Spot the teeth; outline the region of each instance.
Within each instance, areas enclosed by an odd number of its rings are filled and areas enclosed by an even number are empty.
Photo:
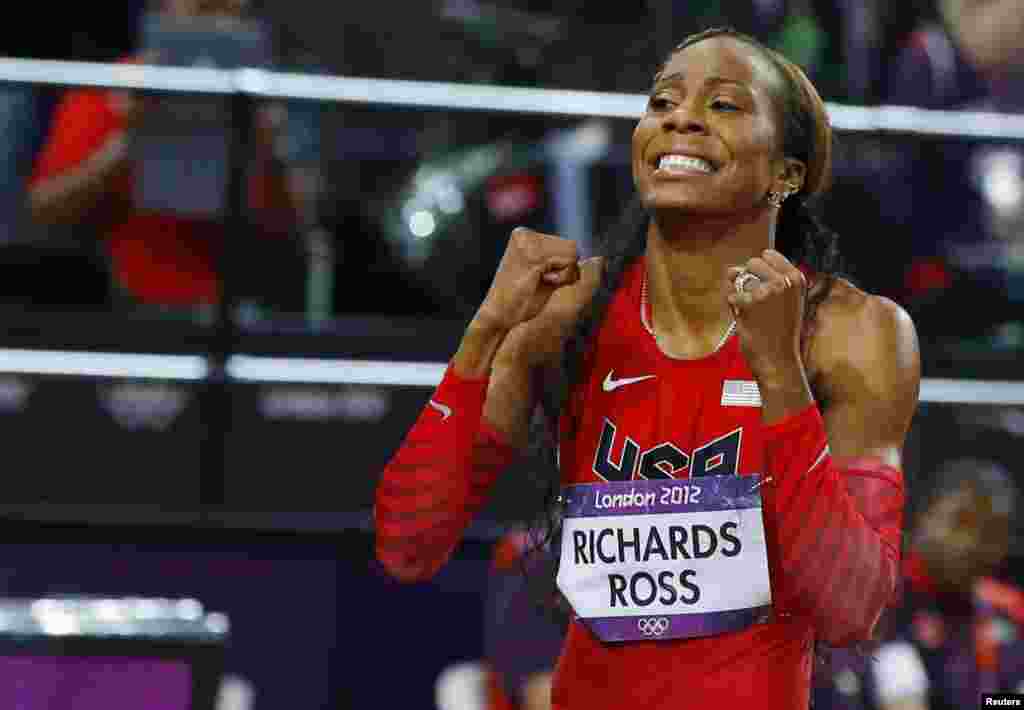
[[[659,164],[659,168],[671,171],[674,170],[694,170],[706,173],[710,173],[714,172],[714,168],[708,161],[698,158],[688,156],[676,155],[666,155],[661,157]]]

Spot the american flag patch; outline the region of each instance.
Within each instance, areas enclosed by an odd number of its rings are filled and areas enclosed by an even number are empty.
[[[762,407],[762,402],[758,386],[755,381],[739,380],[724,380],[721,401],[721,406],[737,406]]]

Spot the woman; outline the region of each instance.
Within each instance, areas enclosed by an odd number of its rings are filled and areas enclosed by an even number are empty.
[[[748,576],[688,577],[681,571],[664,598],[676,603],[713,603],[693,618],[709,626],[659,635],[677,617],[639,617],[648,641],[612,634],[586,605],[602,607],[606,615],[631,614],[651,600],[638,581],[653,563],[650,535],[642,562],[637,552],[643,544],[620,535],[607,559],[637,554],[636,572],[628,585],[611,585],[605,598],[591,597],[573,576],[593,567],[595,547],[565,542],[559,581],[576,613],[557,668],[553,693],[554,708],[705,708],[745,701],[762,708],[807,708],[813,643],[848,644],[868,638],[898,579],[903,497],[900,453],[917,401],[920,367],[914,325],[895,304],[863,293],[830,273],[834,252],[831,235],[810,218],[803,202],[827,187],[831,134],[821,99],[799,69],[752,39],[723,29],[688,38],[657,73],[648,106],[634,131],[632,168],[638,195],[648,218],[644,229],[578,268],[573,243],[524,230],[514,232],[489,291],[432,399],[384,473],[377,496],[378,556],[399,579],[427,578],[447,559],[494,477],[525,446],[541,377],[563,358],[562,375],[569,392],[559,401],[558,462],[567,498],[625,484],[642,493],[650,480],[673,490],[691,481],[750,483],[742,497],[759,515],[747,518],[739,503],[724,513],[753,522],[741,534],[763,527],[763,539],[746,538],[751,563]],[[716,613],[715,600],[762,588],[732,612]],[[672,558],[700,556],[682,537],[670,540]],[[719,553],[739,554],[722,524]]]

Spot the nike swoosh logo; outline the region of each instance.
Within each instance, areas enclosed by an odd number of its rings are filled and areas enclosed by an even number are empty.
[[[602,389],[606,392],[610,392],[620,387],[650,379],[655,378],[655,375],[649,375],[637,377],[617,379],[613,379],[614,370],[610,370],[603,382]]]
[[[451,408],[443,404],[438,403],[431,399],[428,402],[429,406],[436,410],[442,414],[442,421],[443,421],[450,417],[453,413]]]

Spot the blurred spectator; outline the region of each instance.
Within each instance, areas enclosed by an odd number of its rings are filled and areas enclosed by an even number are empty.
[[[886,223],[914,225],[906,231],[910,252],[892,295],[908,306],[923,335],[987,335],[996,327],[1014,318],[1009,286],[1013,277],[1012,235],[1002,226],[1009,212],[1021,213],[1020,185],[1023,179],[1018,148],[955,138],[903,140],[889,150],[889,158],[879,170],[886,178],[874,188]],[[1016,3],[957,0],[940,4],[934,1],[913,3],[914,13],[904,13],[902,25],[913,19],[913,29],[894,46],[884,48],[890,60],[880,99],[885,103],[934,109],[1018,111],[1024,86],[1011,69],[1024,41],[1013,28],[1022,22],[1016,17],[1011,20],[1006,8]],[[970,318],[950,321],[950,304],[969,300],[974,306]],[[990,35],[996,23],[1010,31],[1004,36]],[[981,50],[992,40],[991,50]],[[1017,40],[1016,51],[1010,37]]]
[[[488,595],[485,625],[485,649],[488,684],[489,710],[550,710],[552,672],[561,648],[568,620],[567,616],[555,606],[553,561],[547,550],[532,550],[532,542],[527,533],[514,532],[505,536],[496,546]]]
[[[1021,61],[1024,57],[1024,15],[1020,11],[1020,3],[1015,0],[948,0],[942,6],[958,41],[974,66],[987,73],[1001,75],[1020,71]]]
[[[79,239],[103,241],[116,287],[126,303],[178,307],[190,307],[215,303],[221,295],[217,260],[224,241],[223,226],[214,218],[139,208],[137,204],[137,167],[132,150],[133,141],[149,115],[164,98],[94,90],[71,90],[61,100],[30,182],[29,203],[33,218],[46,225],[71,225]],[[265,267],[273,263],[274,279],[263,273],[248,290],[275,289],[292,262],[298,262],[298,249],[285,240],[266,239],[290,234],[295,222],[294,201],[283,164],[277,159],[274,146],[278,128],[271,110],[261,110],[256,121],[255,141],[258,154],[249,189],[252,205],[260,214],[250,222],[252,234],[246,236],[246,262],[266,251],[275,255],[258,263]],[[160,0],[155,9],[179,19],[208,16],[242,16],[245,0]],[[137,55],[124,61],[143,61]]]
[[[935,476],[911,532],[904,560],[904,576],[901,601],[885,615],[877,633],[881,644],[869,654],[845,649],[830,652],[830,663],[819,668],[813,706],[822,710],[935,710],[976,707],[981,692],[1021,692],[1024,688],[1024,592],[991,576],[1000,572],[1008,557],[1018,493],[1009,473],[993,462],[962,458],[946,465]]]
[[[107,289],[93,254],[73,244],[40,241],[28,218],[26,182],[31,172],[34,159],[42,145],[53,109],[55,92],[39,85],[2,83],[0,87],[0,133],[4,138],[0,154],[0,302],[20,305],[66,302],[76,305],[105,302]],[[101,51],[125,53],[130,45],[134,22],[144,0],[111,0],[103,16],[76,6],[64,6],[55,12],[52,6],[28,4],[21,8],[20,21],[7,23],[0,29],[0,56],[22,59],[53,60],[109,60]],[[45,31],[25,32],[26,27],[45,27]],[[65,288],[55,287],[55,281]]]
[[[552,674],[566,632],[568,617],[556,603],[553,560],[547,548],[534,549],[533,541],[526,532],[514,531],[505,535],[495,545],[485,604],[484,658],[479,661],[458,662],[445,668],[438,677],[435,689],[437,707],[441,710],[550,710]]]

